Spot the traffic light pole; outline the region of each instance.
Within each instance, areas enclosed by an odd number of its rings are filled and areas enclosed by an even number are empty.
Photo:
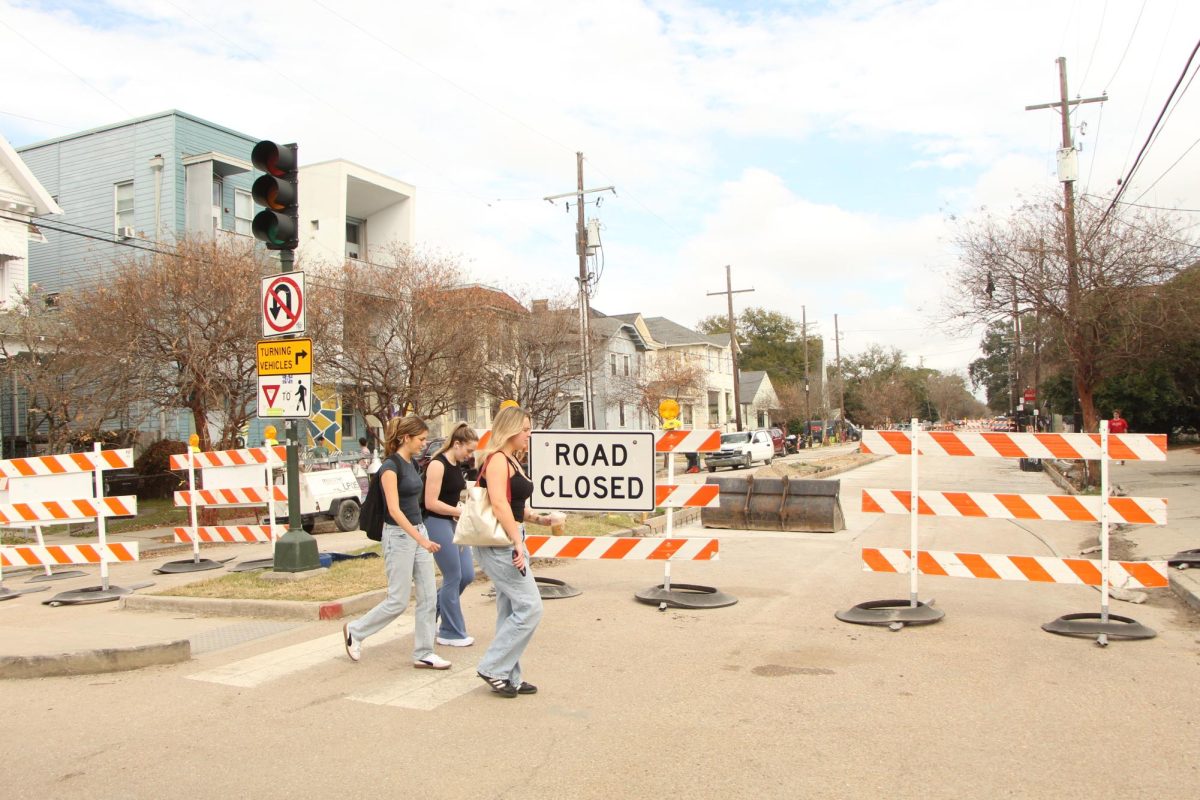
[[[301,523],[300,502],[299,443],[298,427],[295,419],[286,419],[285,424],[286,452],[286,479],[288,498],[288,510],[289,530],[276,542],[272,569],[276,572],[301,572],[320,568],[318,548],[314,537],[303,530]],[[293,271],[294,252],[288,248],[280,252],[281,272],[285,273]]]

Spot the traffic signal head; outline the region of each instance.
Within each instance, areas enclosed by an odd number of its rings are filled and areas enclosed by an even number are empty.
[[[260,141],[252,148],[251,161],[255,167],[265,173],[254,182],[252,192],[254,201],[266,209],[257,214],[251,224],[254,237],[266,243],[267,249],[280,250],[294,250],[298,245],[298,164],[296,144],[277,145],[270,141]]]

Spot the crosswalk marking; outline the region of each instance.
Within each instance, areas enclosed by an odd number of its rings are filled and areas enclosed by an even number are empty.
[[[332,660],[347,658],[339,633],[328,635],[186,676],[190,679],[246,688],[252,688]],[[364,655],[368,657],[372,649],[395,639],[412,634],[414,626],[411,616],[403,616],[382,631],[369,639],[364,648]]]
[[[447,672],[427,672],[423,675],[408,676],[371,690],[350,695],[346,699],[367,703],[419,710],[431,710],[477,688],[485,688],[471,666]]]

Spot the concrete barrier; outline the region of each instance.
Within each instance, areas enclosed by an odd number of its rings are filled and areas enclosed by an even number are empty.
[[[720,493],[720,506],[702,509],[701,522],[704,527],[719,528],[809,532],[837,532],[845,528],[844,516],[840,505],[840,481],[803,479],[786,477],[710,476],[706,482],[718,484]]]

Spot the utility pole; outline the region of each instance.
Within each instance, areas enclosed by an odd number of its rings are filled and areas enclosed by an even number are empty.
[[[805,426],[809,428],[811,421],[810,398],[810,376],[808,340],[806,316],[806,306],[802,305],[802,325],[804,370],[805,412]]]
[[[1067,285],[1067,319],[1076,318],[1079,300],[1079,262],[1073,189],[1077,174],[1077,165],[1070,124],[1070,107],[1087,103],[1103,102],[1108,99],[1107,94],[1097,97],[1069,100],[1066,61],[1065,57],[1059,57],[1056,61],[1059,73],[1060,99],[1056,102],[1026,106],[1024,110],[1057,109],[1061,117],[1061,148],[1058,153],[1059,179],[1063,185],[1064,201],[1064,222],[1066,229]]]
[[[1012,312],[1013,326],[1012,379],[1011,406],[1015,414],[1022,401],[1020,371],[1021,346],[1020,325],[1017,294],[1017,281],[1015,276],[1012,280]]]
[[[736,338],[736,332],[735,317],[733,311],[732,295],[736,293],[753,292],[754,288],[733,290],[731,282],[731,265],[725,265],[727,287],[724,292],[708,292],[708,297],[723,294],[727,297],[727,316],[731,348],[731,364],[733,372],[733,385],[735,420],[735,431],[742,431],[742,421],[740,397],[740,383],[738,357],[739,348]]]
[[[838,315],[834,313],[835,341],[835,352],[836,366],[838,374],[838,395],[840,421],[844,431],[846,421],[845,417],[844,402],[844,380],[840,356],[840,336],[838,324]]]
[[[616,190],[611,186],[584,190],[583,167],[583,152],[577,152],[577,191],[544,197],[549,202],[566,197],[574,197],[577,207],[576,247],[578,257],[579,311],[580,345],[585,425],[588,430],[595,430],[594,392],[593,387],[593,366],[591,362],[590,331],[590,275],[587,268],[588,246],[584,207],[584,194]]]

